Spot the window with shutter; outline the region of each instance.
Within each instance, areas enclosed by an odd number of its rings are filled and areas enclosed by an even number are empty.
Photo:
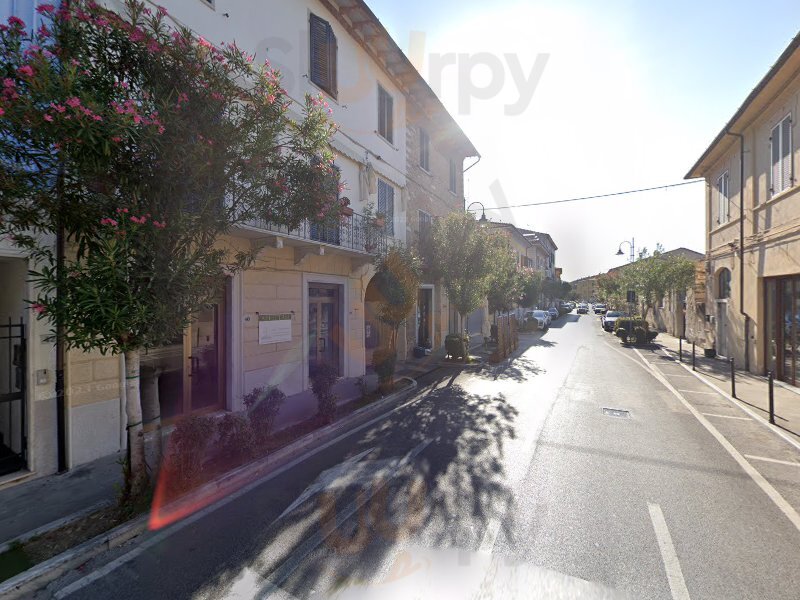
[[[770,140],[771,146],[771,184],[770,191],[775,195],[793,186],[795,181],[793,159],[792,122],[790,114],[772,129]]]
[[[334,98],[338,95],[337,83],[337,54],[338,44],[330,23],[311,13],[309,26],[310,36],[310,80]]]
[[[727,171],[718,178],[716,188],[718,203],[718,217],[717,222],[721,224],[727,223],[730,218],[729,180],[729,175]]]
[[[378,85],[378,133],[390,143],[393,143],[393,98],[382,86]]]
[[[430,140],[426,131],[420,128],[420,166],[428,172],[430,169]]]
[[[425,242],[429,239],[431,232],[432,222],[432,218],[430,214],[424,211],[420,210],[418,212],[419,230],[418,232],[420,241]]]
[[[385,230],[390,235],[394,235],[394,189],[392,185],[381,179],[378,179],[378,203],[377,212],[385,216]]]
[[[782,190],[792,187],[794,180],[792,157],[792,126],[791,117],[787,117],[781,124],[781,150]]]

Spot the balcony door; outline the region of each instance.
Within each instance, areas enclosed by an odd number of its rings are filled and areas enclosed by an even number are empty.
[[[313,283],[309,285],[308,294],[308,353],[309,375],[313,374],[318,367],[323,364],[332,365],[341,375],[340,361],[342,340],[341,311],[341,294],[339,285]]]

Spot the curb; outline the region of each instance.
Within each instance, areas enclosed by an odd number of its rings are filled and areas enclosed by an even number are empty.
[[[267,475],[281,464],[287,462],[310,446],[327,438],[333,439],[362,420],[367,420],[393,402],[404,397],[418,388],[418,382],[410,377],[402,376],[397,378],[411,382],[409,386],[357,410],[338,421],[310,433],[260,459],[241,466],[196,489],[163,509],[179,511],[186,505],[196,505],[198,500],[239,488],[257,478]],[[69,571],[103,552],[117,547],[147,531],[150,515],[147,513],[116,527],[0,583],[0,597],[16,598],[27,597]],[[89,508],[59,521],[46,525],[40,530],[55,524],[62,525],[85,516]],[[16,539],[31,535],[28,539],[44,531],[34,530]]]
[[[12,538],[0,544],[0,554],[2,554],[10,549],[16,543],[24,543],[34,538],[55,530],[79,520],[97,511],[111,506],[113,502],[109,500],[104,500],[65,517],[56,520]]]
[[[28,597],[65,573],[105,551],[115,548],[145,532],[147,528],[148,515],[143,515],[133,520],[122,524],[110,530],[33,567],[5,581],[0,584],[0,597],[7,598],[17,598]]]

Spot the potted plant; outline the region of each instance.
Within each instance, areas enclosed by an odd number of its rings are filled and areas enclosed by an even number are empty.
[[[375,215],[374,219],[374,223],[376,227],[380,228],[384,227],[386,222],[386,218],[385,214],[379,212]]]
[[[340,212],[341,216],[349,217],[353,216],[354,212],[350,205],[350,201],[348,197],[343,197],[340,201]]]

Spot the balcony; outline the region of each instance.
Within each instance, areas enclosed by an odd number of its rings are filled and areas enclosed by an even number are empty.
[[[276,247],[283,247],[284,243],[293,246],[308,246],[309,243],[322,249],[316,253],[324,256],[326,248],[332,250],[332,253],[355,253],[363,255],[374,255],[385,252],[391,243],[392,238],[389,234],[386,225],[377,226],[374,220],[358,213],[347,216],[341,216],[339,225],[320,224],[306,220],[296,229],[289,230],[287,226],[273,223],[263,219],[252,220],[239,229],[248,237],[263,237],[264,232],[272,233],[276,240]]]

